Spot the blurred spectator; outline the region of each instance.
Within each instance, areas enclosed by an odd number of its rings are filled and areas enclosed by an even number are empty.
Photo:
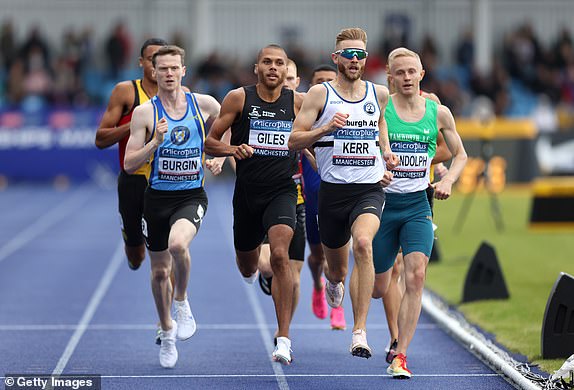
[[[410,43],[409,40],[409,33],[411,30],[411,22],[409,17],[402,13],[391,13],[386,15],[382,25],[384,25],[383,32],[381,39],[382,45],[380,52],[382,52],[383,57],[387,58],[389,53],[394,49],[398,47],[408,47]]]
[[[473,67],[475,51],[471,29],[463,30],[453,49],[455,66],[448,68],[433,36],[426,35],[419,41],[411,43],[412,22],[407,14],[398,12],[385,15],[382,35],[378,48],[372,45],[364,77],[376,83],[386,84],[386,56],[390,50],[400,46],[418,48],[426,73],[421,85],[425,91],[436,93],[456,116],[469,115],[470,103],[476,96],[485,95],[491,99],[497,115],[525,116],[534,114],[539,117],[541,109],[547,110],[548,106],[539,102],[537,96],[546,95],[558,117],[558,128],[574,127],[574,43],[569,29],[565,27],[559,30],[550,44],[542,44],[529,21],[513,27],[505,32],[504,41],[495,36],[495,42],[503,41],[501,47],[496,47],[492,69],[486,74],[480,74]],[[18,41],[13,19],[4,19],[0,30],[0,50],[3,84],[0,88],[0,101],[8,105],[34,107],[49,104],[61,106],[99,106],[107,95],[110,83],[115,83],[121,71],[137,64],[132,55],[132,41],[124,21],[119,19],[102,42],[95,41],[93,29],[89,26],[79,28],[65,27],[60,42],[51,45],[37,26],[31,28],[23,42]],[[213,95],[220,101],[231,88],[256,82],[252,62],[222,56],[223,51],[214,51],[207,56],[187,65],[192,89]],[[326,53],[307,50],[299,30],[288,25],[281,36],[289,57],[296,61],[302,78],[301,88],[305,89],[306,66],[327,61]],[[169,40],[191,51],[184,30],[174,29]],[[94,53],[100,49],[104,54],[100,63]],[[187,56],[190,63],[193,56]]]
[[[574,63],[574,49],[572,40],[570,32],[567,28],[563,28],[553,46],[553,51],[555,62],[556,67],[561,68],[565,67],[569,64]]]
[[[51,76],[44,61],[40,46],[33,46],[28,54],[28,63],[24,79],[24,87],[27,98],[34,97],[39,104],[46,104],[48,95],[52,86]]]
[[[198,92],[211,95],[221,102],[225,96],[233,87],[229,80],[227,73],[227,69],[224,66],[225,61],[220,58],[217,52],[213,52],[202,62],[197,66],[193,89]]]
[[[475,70],[472,73],[470,82],[472,91],[474,95],[478,96],[482,95],[487,97],[494,102],[494,110],[496,115],[500,116],[505,114],[510,104],[510,97],[509,93],[510,83],[510,77],[500,61],[495,60],[490,74],[482,74]],[[444,97],[440,96],[441,100]]]
[[[191,59],[192,55],[192,49],[191,45],[188,45],[185,38],[185,34],[180,30],[176,30],[172,32],[171,37],[168,41],[168,43],[174,45],[178,46],[182,48],[186,51],[186,57]]]
[[[456,63],[461,66],[468,70],[472,69],[474,58],[474,39],[471,28],[465,30],[463,34],[460,36],[460,40],[457,42],[455,55],[456,59]]]
[[[4,72],[8,73],[13,62],[16,58],[17,54],[16,42],[15,41],[13,26],[13,22],[7,18],[3,23],[0,29],[0,51],[2,58],[2,63]]]
[[[10,69],[7,77],[6,88],[7,100],[10,105],[16,106],[20,104],[23,100],[26,94],[26,91],[24,87],[25,74],[26,74],[24,62],[21,58],[17,57],[13,62]]]
[[[437,94],[442,104],[446,105],[451,111],[455,117],[463,116],[465,108],[469,103],[470,99],[467,93],[462,90],[457,80],[453,78],[448,78],[440,83],[440,87]]]
[[[510,33],[505,41],[504,52],[504,56],[505,64],[509,72],[529,87],[533,87],[536,82],[536,67],[541,61],[542,53],[537,39],[534,34],[532,27],[530,23],[525,23],[516,30]]]
[[[540,95],[538,99],[538,103],[531,116],[537,128],[540,133],[546,133],[555,132],[558,127],[558,120],[556,112],[551,103],[551,101],[548,96],[544,95]]]
[[[131,54],[131,49],[132,45],[131,38],[124,25],[124,21],[120,20],[116,24],[111,34],[108,38],[106,44],[106,52],[111,79],[119,78],[119,72],[124,69],[125,65],[127,64]]]
[[[33,26],[27,38],[20,49],[20,56],[24,61],[27,72],[33,67],[35,72],[42,67],[44,71],[48,71],[51,57],[49,47],[42,34],[39,26]]]

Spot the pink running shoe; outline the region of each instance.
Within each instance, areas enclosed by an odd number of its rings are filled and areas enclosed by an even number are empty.
[[[337,307],[339,308],[333,308],[332,307],[330,316],[331,324],[331,329],[334,330],[345,330],[346,328],[346,323],[344,314],[344,310],[342,306]]]
[[[316,317],[320,319],[325,319],[328,314],[328,308],[326,300],[325,291],[325,282],[323,278],[321,280],[322,284],[322,288],[318,292],[313,286],[312,293],[312,310]]]

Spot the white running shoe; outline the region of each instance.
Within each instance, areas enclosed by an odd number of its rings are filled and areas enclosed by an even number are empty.
[[[177,322],[174,320],[172,320],[172,329],[167,331],[161,330],[160,334],[161,344],[159,353],[159,357],[160,365],[165,368],[173,368],[177,362],[178,358],[178,352],[176,348],[176,336],[178,328]]]
[[[286,337],[277,337],[277,343],[274,351],[272,354],[273,361],[278,362],[284,365],[290,365],[292,360],[291,353],[292,352],[291,347],[291,341]]]
[[[366,331],[362,329],[358,329],[352,332],[352,343],[350,348],[350,352],[353,356],[365,358],[370,358],[372,354],[371,350],[367,343]]]
[[[327,302],[332,308],[336,308],[341,306],[343,300],[345,288],[344,290],[344,284],[341,282],[334,284],[327,280],[325,285],[326,287],[326,298]]]
[[[187,299],[185,299],[182,301],[178,301],[174,299],[174,312],[175,320],[178,322],[177,337],[178,340],[186,340],[193,336],[196,331],[197,327]]]
[[[246,283],[252,285],[258,278],[259,274],[259,270],[256,270],[256,272],[250,276],[248,277],[246,277],[242,275],[243,278]]]

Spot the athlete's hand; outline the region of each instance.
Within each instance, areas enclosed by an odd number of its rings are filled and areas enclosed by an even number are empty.
[[[441,179],[444,177],[445,177],[448,172],[448,168],[442,163],[439,163],[435,165],[434,169],[435,177],[440,180]]]
[[[432,185],[434,189],[434,197],[438,200],[445,200],[449,198],[451,194],[452,190],[452,184],[453,184],[452,180],[445,178],[443,178],[438,182]]]
[[[380,183],[383,186],[381,187],[386,187],[391,184],[393,176],[392,172],[388,170],[384,173],[382,180],[381,178]]]
[[[328,125],[327,126],[327,134],[337,129],[343,128],[345,125],[349,116],[349,114],[338,112],[332,117],[332,118]]]
[[[243,160],[252,157],[254,151],[252,147],[246,144],[242,144],[238,146],[234,146],[234,150],[233,155],[236,159],[241,160]]]
[[[222,172],[222,168],[224,164],[226,158],[224,157],[222,158],[217,158],[207,159],[205,163],[207,168],[210,170],[213,175],[218,175]]]
[[[168,125],[167,121],[164,116],[158,122],[156,126],[156,129],[154,138],[156,141],[159,146],[163,143],[164,137],[168,130]]]
[[[386,152],[384,153],[383,154],[383,159],[385,160],[386,164],[386,169],[391,170],[398,166],[400,161],[399,159],[394,153],[390,152]]]

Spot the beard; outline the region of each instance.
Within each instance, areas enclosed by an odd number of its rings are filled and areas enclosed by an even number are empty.
[[[263,72],[259,72],[258,79],[261,84],[270,89],[276,88],[279,86],[283,86],[284,83],[286,78],[286,75],[277,74],[277,77],[278,76],[276,80],[271,80],[267,78]]]
[[[344,75],[348,80],[353,81],[357,80],[361,78],[364,72],[364,66],[362,66],[358,65],[358,72],[354,73],[350,73],[348,69],[342,64],[338,62],[338,67],[339,73]]]

